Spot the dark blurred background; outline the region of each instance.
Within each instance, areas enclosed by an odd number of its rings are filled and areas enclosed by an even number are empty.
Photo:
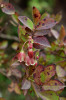
[[[0,0],[0,2],[4,1],[5,2],[9,2],[13,4],[15,8],[19,15],[23,15],[29,17],[31,20],[32,18],[32,8],[33,6],[37,7],[41,14],[45,12],[47,12],[51,14],[55,14],[59,12],[63,13],[62,14],[62,19],[58,25],[57,29],[59,32],[60,28],[60,24],[61,25],[63,24],[65,27],[66,29],[66,0]],[[9,62],[11,58],[16,54],[16,47],[15,49],[13,44],[15,41],[18,45],[18,34],[16,24],[15,26],[12,22],[12,20],[11,16],[4,14],[1,10],[0,8],[0,69],[1,68],[8,68],[9,66],[8,62]],[[20,95],[20,96],[14,93],[9,93],[7,89],[8,86],[11,81],[4,76],[5,75],[0,74],[0,97],[3,97],[7,99],[5,100],[39,100],[35,98],[35,94],[33,93],[31,94],[33,98],[32,99],[29,95],[26,97],[22,95]],[[64,92],[60,95],[62,96],[66,96],[65,93],[65,91],[62,91]],[[2,43],[1,42],[4,41],[3,45],[2,47]],[[7,45],[8,43],[8,47]],[[3,53],[3,57],[2,55]],[[9,58],[9,61],[8,60]]]
[[[63,12],[62,13],[63,18],[62,18],[64,25],[66,22],[65,23],[66,19],[66,0],[11,0],[9,1],[20,7],[20,10],[21,8],[24,12],[25,13],[30,17],[31,17],[31,15],[32,7],[35,6],[38,8],[41,13],[44,13],[46,11],[50,13],[54,13],[55,14],[59,12]]]
[[[11,2],[18,6],[18,8],[19,6],[21,10],[22,9],[24,13],[26,13],[30,18],[31,16],[32,7],[35,6],[38,8],[41,13],[44,13],[46,11],[50,13],[54,13],[55,14],[61,11],[62,13],[63,18],[62,19],[63,22],[62,22],[65,26],[66,22],[66,0],[10,0],[10,2]]]

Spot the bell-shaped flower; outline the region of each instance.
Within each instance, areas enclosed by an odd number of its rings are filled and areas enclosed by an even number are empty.
[[[20,62],[25,61],[25,59],[26,55],[25,55],[24,51],[21,51],[21,52],[17,54],[18,61]]]

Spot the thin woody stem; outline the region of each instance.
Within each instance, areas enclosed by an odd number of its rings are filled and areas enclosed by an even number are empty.
[[[48,51],[50,54],[58,56],[62,58],[65,58],[66,60],[66,56],[60,56],[57,52],[49,51]]]
[[[11,40],[15,40],[15,41],[19,42],[19,39],[17,37],[13,36],[6,35],[1,33],[0,36],[0,38]]]
[[[27,39],[26,43],[25,41],[22,47],[22,51],[23,50],[25,45],[28,41]]]
[[[65,58],[66,60],[66,57],[60,56],[58,53],[54,52],[50,52],[50,53],[58,56],[62,58]]]
[[[59,61],[54,64],[56,64],[66,62],[66,60],[61,60],[63,61]]]
[[[22,47],[22,51],[23,50],[26,43],[31,41],[31,38],[29,41],[29,39],[25,42],[24,43]]]

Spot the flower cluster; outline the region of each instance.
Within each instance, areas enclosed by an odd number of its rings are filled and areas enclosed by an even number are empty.
[[[17,55],[18,61],[21,62],[25,62],[25,63],[27,66],[32,65],[37,65],[37,61],[33,50],[33,40],[31,36],[29,36],[27,41],[23,44],[22,49]],[[27,42],[27,50],[28,48],[27,53],[25,52],[24,47]]]

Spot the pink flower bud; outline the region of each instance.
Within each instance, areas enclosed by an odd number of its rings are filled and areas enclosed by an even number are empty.
[[[33,44],[29,42],[28,45],[28,49],[32,49],[33,48]]]
[[[38,59],[39,59],[39,56],[35,57]]]
[[[29,57],[32,58],[33,58],[33,50],[31,49],[29,49],[28,54]]]
[[[18,56],[18,61],[23,62],[21,61],[25,61],[25,54],[23,50],[22,52],[18,53],[17,58]]]
[[[30,60],[29,56],[26,56],[25,63],[28,67],[30,64],[31,58]]]

